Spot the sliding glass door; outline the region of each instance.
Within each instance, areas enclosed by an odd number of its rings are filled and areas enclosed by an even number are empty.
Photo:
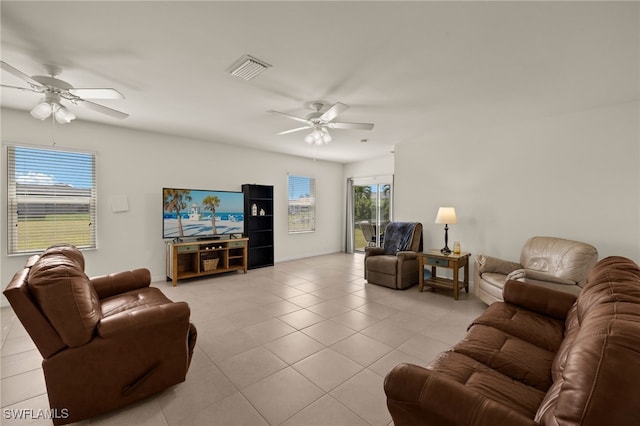
[[[383,241],[383,236],[386,225],[391,219],[392,215],[392,180],[389,178],[386,182],[382,183],[377,179],[370,182],[360,180],[354,181],[352,195],[353,193],[353,228],[352,226],[353,234],[354,250],[363,252],[366,246],[381,246]]]

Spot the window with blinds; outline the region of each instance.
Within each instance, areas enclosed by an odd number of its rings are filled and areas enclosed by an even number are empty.
[[[315,225],[316,193],[315,178],[289,175],[288,178],[288,229],[289,233],[311,232],[315,232]]]
[[[8,188],[8,254],[18,254],[38,252],[54,244],[63,243],[70,243],[81,249],[96,248],[96,214],[97,206],[95,153],[69,151],[18,146],[7,146]]]

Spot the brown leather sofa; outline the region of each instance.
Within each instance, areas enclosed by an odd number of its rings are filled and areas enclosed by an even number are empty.
[[[395,289],[406,289],[419,283],[419,261],[416,253],[422,250],[422,224],[415,222],[389,222],[384,230],[384,247],[366,247],[364,262],[364,276],[368,283],[379,285]]]
[[[171,302],[159,289],[150,287],[150,273],[146,268],[89,279],[84,272],[84,259],[82,253],[73,246],[61,245],[49,248],[42,255],[29,258],[24,269],[16,274],[4,292],[13,309],[36,345],[43,358],[42,364],[54,425],[71,423],[119,408],[156,393],[185,380],[196,339],[196,328],[189,322],[190,313],[189,306],[183,302]]]
[[[387,375],[384,386],[387,397],[387,404],[395,426],[445,425],[637,425],[640,417],[640,268],[631,260],[620,257],[608,257],[599,262],[590,273],[586,284],[578,298],[573,295],[522,282],[508,281],[504,289],[504,302],[495,302],[472,323],[465,338],[448,351],[441,354],[426,368],[408,364],[399,364]]]
[[[487,304],[502,300],[502,294],[505,283],[509,280],[515,280],[534,284],[577,295],[580,291],[585,282],[587,274],[597,261],[598,257],[597,249],[590,244],[561,238],[536,236],[526,241],[520,253],[519,263],[484,255],[477,256],[475,260],[474,275],[475,295]]]

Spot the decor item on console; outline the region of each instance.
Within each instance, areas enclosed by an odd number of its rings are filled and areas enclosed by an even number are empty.
[[[489,256],[481,255],[476,257],[474,271],[474,284],[476,296],[488,304],[502,300],[502,291],[507,280],[517,280],[539,285],[574,294],[578,294],[584,284],[588,271],[597,262],[598,254],[596,247],[586,243],[553,237],[544,237],[536,236],[526,241],[521,251],[519,263],[504,260]]]
[[[423,239],[422,234],[422,224],[417,222],[389,222],[385,229],[383,247],[365,247],[364,267],[365,279],[371,284],[375,284],[397,289],[405,289],[419,283],[419,261],[417,252],[422,250]]]
[[[455,209],[452,207],[440,207],[437,213],[435,223],[440,224],[445,224],[445,247],[440,251],[444,254],[450,254],[451,252],[448,246],[448,224],[457,224],[457,219]]]
[[[42,255],[29,257],[23,270],[16,273],[4,292],[15,313],[31,337],[43,358],[42,365],[54,425],[72,423],[128,405],[184,381],[191,361],[197,335],[195,326],[190,321],[190,308],[185,302],[172,302],[158,289],[150,286],[150,272],[146,269],[138,269],[89,279],[84,272],[84,257],[78,249],[70,245],[51,246]]]
[[[444,425],[578,425],[589,426],[612,425],[621,426],[638,424],[640,401],[640,307],[640,267],[628,258],[608,257],[599,262],[590,272],[586,284],[578,296],[531,284],[511,280],[504,286],[504,302],[496,302],[472,323],[465,338],[448,351],[441,354],[426,368],[408,364],[400,364],[387,374],[384,386],[387,397],[387,404],[395,426]]]

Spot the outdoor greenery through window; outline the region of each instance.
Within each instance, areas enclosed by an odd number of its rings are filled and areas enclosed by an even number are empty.
[[[391,184],[385,183],[373,184],[354,185],[353,190],[353,196],[354,220],[356,225],[354,228],[354,246],[356,250],[364,251],[365,247],[370,246],[382,246],[383,240],[382,236],[387,225],[391,218],[391,198],[392,188]]]
[[[68,151],[17,146],[7,146],[8,186],[8,254],[37,252],[57,243],[70,243],[79,248],[96,248],[96,203],[95,153]]]
[[[288,229],[289,233],[307,232],[311,232],[315,231],[315,213],[316,201],[315,178],[289,175],[288,178]]]

